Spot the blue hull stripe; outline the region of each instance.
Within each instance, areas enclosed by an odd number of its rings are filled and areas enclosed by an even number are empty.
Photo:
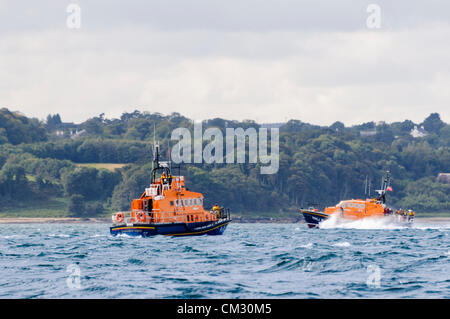
[[[231,220],[227,220],[218,224],[215,222],[207,222],[193,223],[189,225],[185,223],[158,225],[153,224],[130,226],[116,226],[110,227],[110,233],[115,236],[122,233],[133,236],[144,236],[144,237],[157,235],[176,236],[183,236],[202,235],[206,234],[211,235],[222,235]]]
[[[322,213],[306,211],[302,211],[305,221],[308,225],[317,225],[324,220],[328,219],[329,217],[329,215]]]

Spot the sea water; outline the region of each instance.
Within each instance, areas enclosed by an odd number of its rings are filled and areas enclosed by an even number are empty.
[[[392,225],[327,225],[322,229],[308,229],[305,224],[230,224],[223,236],[175,237],[159,236],[148,238],[122,236],[111,237],[108,224],[0,224],[0,298],[450,298],[450,223],[417,223],[411,228]]]

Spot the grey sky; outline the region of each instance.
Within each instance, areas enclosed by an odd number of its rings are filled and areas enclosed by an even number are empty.
[[[67,1],[29,1],[0,1],[0,106],[20,111],[28,115],[43,118],[49,113],[60,113],[63,120],[79,122],[104,112],[109,117],[116,117],[125,111],[139,110],[165,113],[178,112],[194,119],[221,117],[232,119],[255,119],[260,122],[276,122],[294,118],[317,124],[330,124],[337,120],[349,125],[372,120],[400,121],[408,118],[420,123],[430,112],[439,112],[444,121],[450,122],[450,1],[268,1],[167,0],[163,1],[105,1],[101,0]],[[70,29],[66,27],[67,7],[72,2],[81,6],[81,29]],[[381,29],[367,29],[367,5],[377,3],[381,9]]]

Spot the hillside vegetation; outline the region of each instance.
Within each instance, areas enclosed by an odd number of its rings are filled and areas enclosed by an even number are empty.
[[[450,184],[436,179],[437,174],[450,171],[450,125],[441,120],[439,114],[433,113],[420,124],[409,121],[390,123],[378,123],[370,122],[350,127],[338,122],[328,126],[313,125],[296,120],[289,121],[280,127],[280,166],[277,174],[261,175],[259,164],[188,164],[183,166],[182,174],[186,175],[188,188],[204,193],[207,207],[217,202],[242,215],[252,212],[271,212],[274,216],[296,211],[299,207],[314,204],[321,206],[331,205],[345,198],[359,198],[364,196],[364,182],[367,176],[371,181],[372,190],[378,188],[385,170],[391,170],[393,191],[387,199],[395,207],[413,208],[419,212],[450,213]],[[139,112],[125,113],[118,119],[107,119],[102,114],[80,124],[64,123],[58,114],[48,116],[45,122],[30,118],[3,108],[0,113],[0,215],[37,211],[53,215],[93,216],[104,215],[112,211],[128,209],[131,199],[140,195],[149,182],[154,135],[159,142],[164,159],[175,142],[170,140],[171,132],[180,126],[193,130],[193,121],[177,113],[167,114]],[[227,127],[259,128],[258,124],[250,120],[239,122],[216,118],[203,122],[203,129],[215,127],[224,132]]]

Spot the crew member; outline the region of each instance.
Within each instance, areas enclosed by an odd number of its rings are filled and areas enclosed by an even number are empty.
[[[407,215],[408,213],[405,209],[403,212],[403,220],[406,220],[407,219]]]
[[[161,182],[162,184],[166,184],[167,182],[167,178],[165,173],[164,171],[161,175]]]
[[[220,206],[217,204],[215,204],[212,209],[215,214],[216,214],[217,218],[220,218],[221,217],[220,210]]]

